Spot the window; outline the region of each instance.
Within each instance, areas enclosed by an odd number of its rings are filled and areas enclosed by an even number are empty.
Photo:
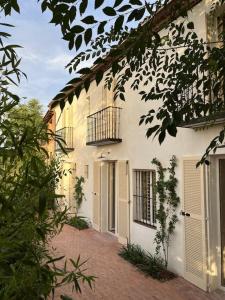
[[[155,227],[156,220],[155,219],[156,203],[156,199],[155,188],[156,180],[155,171],[147,170],[134,170],[134,193],[133,197],[134,203],[134,221],[138,223],[148,226]]]

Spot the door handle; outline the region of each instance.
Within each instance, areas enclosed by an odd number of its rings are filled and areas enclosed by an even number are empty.
[[[191,216],[190,213],[186,213],[186,212],[181,210],[180,214],[183,216],[190,217]]]

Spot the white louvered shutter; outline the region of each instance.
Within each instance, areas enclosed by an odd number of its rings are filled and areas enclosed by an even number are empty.
[[[183,160],[184,188],[184,205],[183,209],[186,216],[184,216],[184,265],[185,269],[184,272],[184,276],[187,280],[191,282],[203,290],[207,290],[207,283],[206,260],[206,241],[205,218],[204,191],[204,167],[200,167],[196,168],[196,165],[199,159],[195,157],[191,158],[186,158]]]
[[[129,216],[129,166],[127,161],[117,161],[118,183],[118,230],[117,228],[119,240],[122,243],[127,243],[127,240],[129,240],[129,221],[130,223]]]
[[[100,230],[100,224],[101,212],[100,214],[101,208],[101,185],[100,187],[101,179],[101,163],[99,162],[94,162],[93,171],[93,226],[96,230]]]

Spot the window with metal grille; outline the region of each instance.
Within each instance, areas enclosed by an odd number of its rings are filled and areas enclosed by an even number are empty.
[[[155,221],[156,203],[156,199],[155,188],[156,180],[155,171],[149,170],[134,170],[134,185],[133,183],[134,188],[133,201],[134,205],[133,218],[135,222],[151,227],[155,227],[156,219]]]

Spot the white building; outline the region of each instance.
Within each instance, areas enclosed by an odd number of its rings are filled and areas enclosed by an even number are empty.
[[[67,102],[62,114],[59,105],[55,106],[56,118],[56,132],[62,131],[67,142],[67,149],[68,155],[63,155],[64,167],[73,170],[73,174],[63,179],[61,185],[69,205],[73,205],[72,189],[74,185],[75,176],[85,176],[84,190],[86,199],[83,203],[80,214],[88,218],[95,229],[104,232],[110,232],[116,236],[120,242],[130,241],[154,253],[155,249],[154,239],[157,225],[154,220],[154,209],[152,183],[154,184],[155,168],[151,163],[152,159],[157,157],[164,166],[168,166],[171,156],[176,155],[178,162],[176,176],[179,181],[177,192],[181,200],[178,210],[179,218],[170,248],[169,269],[182,276],[202,289],[210,291],[217,288],[225,289],[225,170],[225,148],[221,148],[217,153],[208,157],[211,163],[209,167],[203,166],[196,169],[196,164],[210,142],[218,132],[224,119],[204,130],[196,130],[192,127],[202,127],[198,123],[188,128],[180,128],[176,138],[167,137],[164,143],[160,146],[157,140],[146,139],[144,126],[139,126],[140,116],[144,114],[151,108],[157,107],[158,103],[150,102],[140,102],[138,93],[130,89],[129,85],[126,86],[126,102],[118,100],[113,101],[113,92],[105,89],[103,81],[98,87],[93,80],[87,94],[83,88],[79,100],[74,99],[72,106]],[[208,41],[207,22],[210,1],[203,1],[192,1],[194,7],[189,12],[189,20],[194,22],[198,35]],[[143,185],[147,186],[147,212],[144,217],[142,210],[138,210],[138,205],[143,204]],[[217,19],[222,10],[214,12],[214,23],[217,24]],[[187,216],[180,215],[181,210],[185,212]]]

